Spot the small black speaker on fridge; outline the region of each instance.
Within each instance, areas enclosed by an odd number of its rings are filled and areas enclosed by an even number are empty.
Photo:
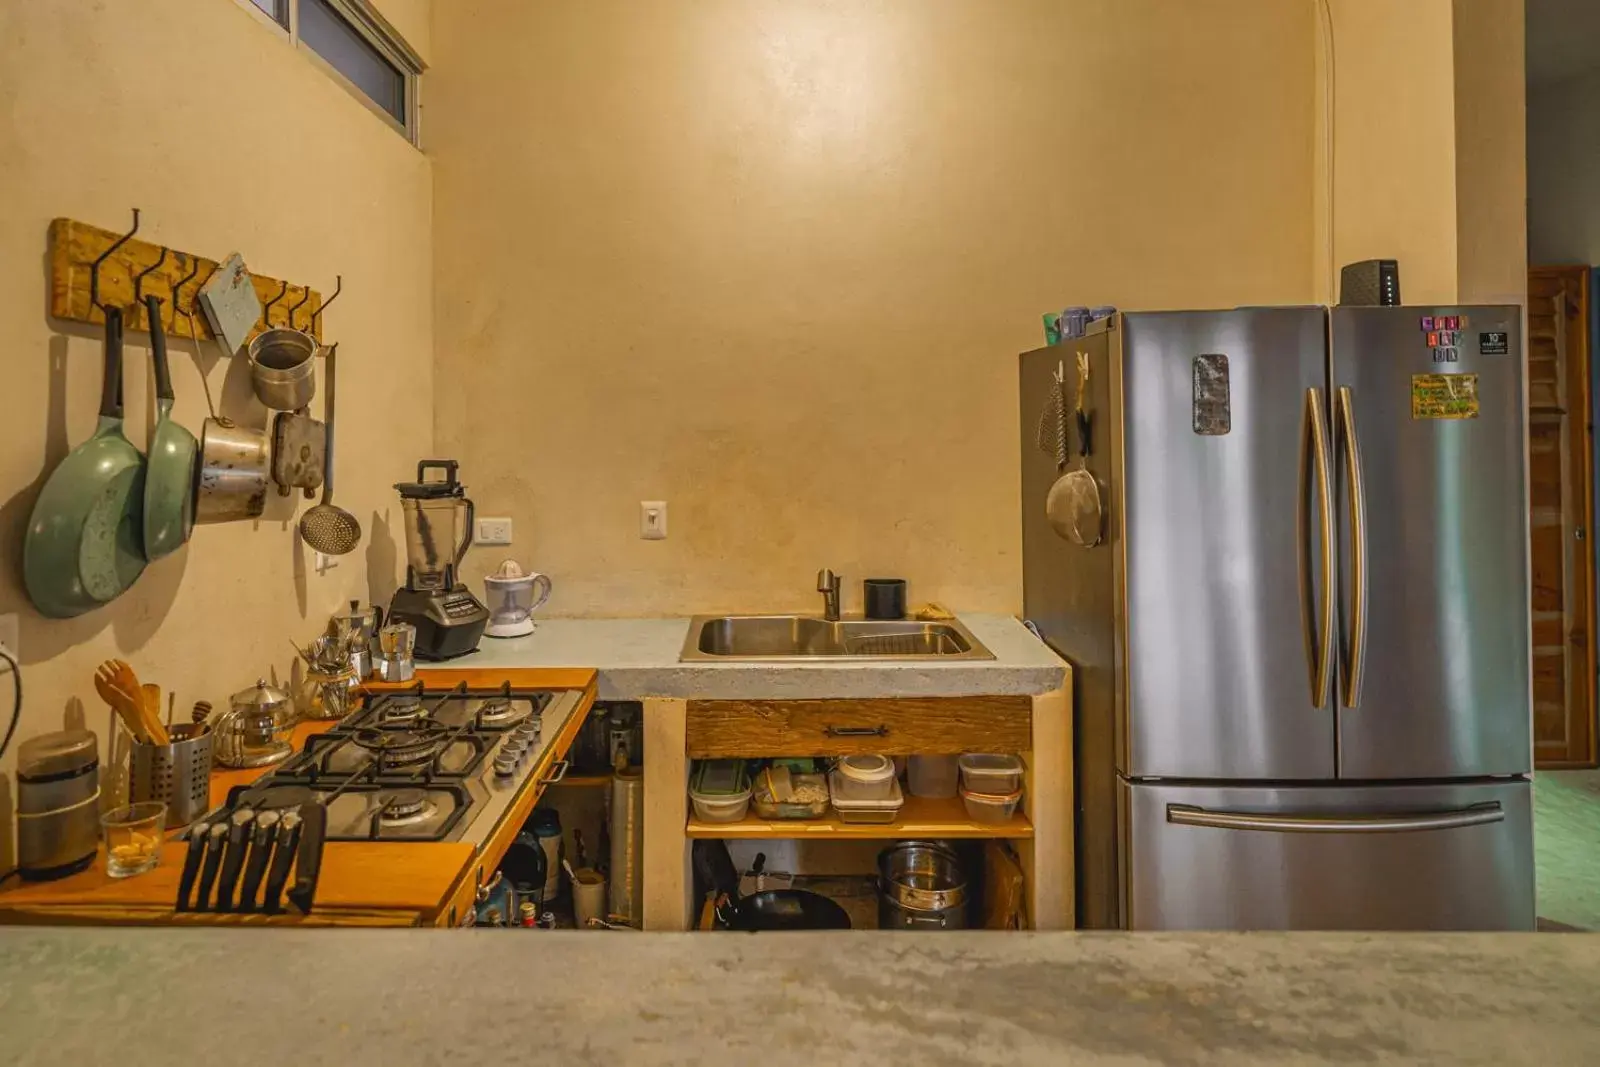
[[[1399,306],[1401,302],[1398,260],[1390,259],[1372,259],[1346,265],[1341,270],[1340,304],[1359,306]]]

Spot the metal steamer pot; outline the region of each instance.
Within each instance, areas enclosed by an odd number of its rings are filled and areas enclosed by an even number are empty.
[[[310,334],[294,328],[275,328],[262,331],[251,341],[248,351],[253,389],[258,399],[267,407],[282,411],[299,411],[307,408],[315,392],[315,356],[319,346]]]

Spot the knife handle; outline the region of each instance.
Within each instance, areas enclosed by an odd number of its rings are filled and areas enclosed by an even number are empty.
[[[234,893],[249,844],[249,830],[255,814],[252,808],[240,808],[233,813],[228,830],[225,853],[218,883],[216,910],[221,913],[234,910]]]
[[[189,910],[189,899],[207,845],[209,824],[202,820],[189,830],[187,849],[177,891],[175,910],[181,912]]]
[[[294,860],[301,833],[301,818],[297,812],[285,812],[279,823],[276,849],[273,856],[262,897],[261,910],[270,914],[277,914],[282,912],[282,893]]]
[[[228,825],[227,821],[218,821],[211,824],[206,834],[206,852],[201,872],[197,898],[194,907],[196,911],[208,911],[212,909],[210,900],[213,886],[217,877],[220,861],[225,848]]]
[[[255,820],[250,851],[246,863],[237,906],[238,911],[248,913],[256,910],[256,894],[276,839],[277,824],[280,817],[279,812],[270,810],[260,813]]]
[[[320,871],[326,828],[327,812],[319,801],[310,800],[301,805],[302,826],[296,861],[295,883],[288,891],[289,902],[303,915],[311,913]]]

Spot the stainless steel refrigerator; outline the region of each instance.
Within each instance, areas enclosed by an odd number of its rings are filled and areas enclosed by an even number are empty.
[[[1120,314],[1094,326],[1086,337],[1020,356],[1025,614],[1074,668],[1079,925],[1141,929],[1531,929],[1535,918],[1532,844],[1529,591],[1520,315],[1516,307],[1294,308]],[[1079,354],[1085,356],[1088,465],[1102,495],[1104,538],[1091,548],[1057,534],[1046,503],[1063,469],[1038,440],[1059,372],[1071,407],[1077,404]],[[1078,464],[1078,434],[1069,421],[1070,470]]]

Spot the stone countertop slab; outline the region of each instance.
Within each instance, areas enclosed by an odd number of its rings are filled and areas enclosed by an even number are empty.
[[[548,619],[539,621],[533,634],[516,638],[483,638],[476,653],[442,666],[479,668],[594,667],[599,671],[599,698],[609,700],[636,700],[651,697],[719,699],[794,699],[998,695],[1035,695],[1063,686],[1067,665],[1014,618],[1005,615],[961,614],[958,619],[997,657],[991,661],[938,662],[840,659],[823,662],[682,663],[678,660],[690,624],[687,618],[629,619]],[[426,674],[428,664],[418,664],[419,674]]]
[[[1573,1065],[1594,1063],[1600,1044],[1600,938],[1591,935],[1083,934],[644,934],[584,932],[113,929],[15,928],[0,931],[0,1064],[146,1065],[323,1064],[740,1064],[776,1067],[846,1064],[999,1065],[1298,1067],[1313,1064]]]

